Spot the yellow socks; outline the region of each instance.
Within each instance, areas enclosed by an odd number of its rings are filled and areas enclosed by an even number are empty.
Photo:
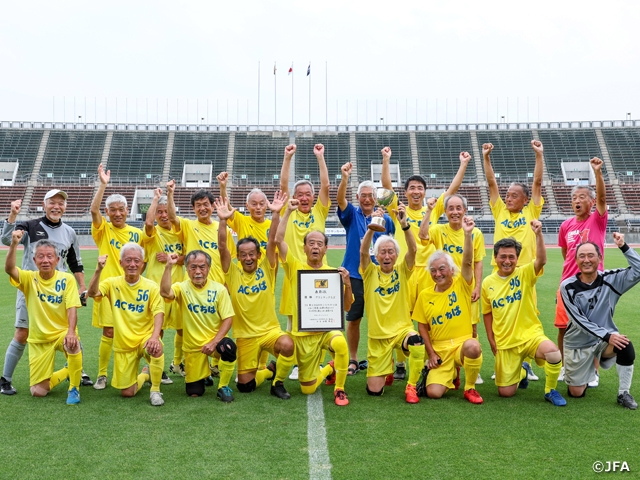
[[[63,381],[67,379],[69,372],[68,368],[66,367],[65,367],[53,373],[50,379],[50,390],[52,389]]]
[[[289,373],[294,362],[294,354],[289,357],[285,357],[284,355],[280,354],[277,359],[276,368],[276,374],[272,382],[274,386],[276,381],[284,381]]]
[[[176,333],[174,340],[174,352],[173,365],[177,366],[182,363],[183,353],[182,346],[183,348],[183,336]]]
[[[334,352],[334,364],[336,375],[336,380],[334,390],[344,390],[347,374],[348,373],[349,357],[348,346],[345,338],[342,334],[331,339],[330,344],[331,348]]]
[[[545,394],[549,393],[552,389],[556,389],[560,372],[562,367],[562,362],[552,364],[546,361],[545,362],[544,369],[546,377],[545,382]]]
[[[82,353],[81,351],[76,354],[67,354],[68,367],[69,385],[69,391],[74,387],[79,388],[81,380],[82,364]]]
[[[265,368],[257,370],[255,378],[256,386],[256,387],[260,385],[268,378],[272,375],[272,371]]]
[[[150,391],[160,391],[160,387],[162,375],[164,364],[164,353],[158,358],[151,357],[149,364],[150,375],[151,387]]]
[[[475,384],[482,365],[483,359],[482,353],[478,358],[470,359],[472,358],[464,357],[465,384],[464,390],[475,389]]]
[[[425,349],[424,345],[408,345],[409,353],[409,360],[408,358],[409,367],[408,384],[414,386],[415,386],[419,378],[422,369],[424,364],[424,355]],[[406,358],[404,354],[402,358]]]
[[[267,350],[263,350],[260,355],[258,365],[258,370],[264,370],[266,367],[267,362],[269,357],[269,353]]]
[[[111,355],[113,343],[113,338],[109,338],[103,335],[99,346],[99,353],[98,376],[107,376],[107,370],[109,362]]]
[[[218,365],[220,373],[220,380],[218,385],[218,389],[228,385],[235,369],[236,361],[232,362],[227,362],[220,359]],[[256,380],[257,382],[257,375]]]

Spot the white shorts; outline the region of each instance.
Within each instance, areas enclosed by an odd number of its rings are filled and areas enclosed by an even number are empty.
[[[594,364],[594,359],[598,359],[602,368],[606,370],[612,367],[616,361],[616,356],[604,359],[601,356],[609,345],[607,342],[601,341],[593,345],[588,347],[576,349],[572,349],[565,346],[564,353],[565,383],[570,386],[583,386],[596,379],[596,370]]]

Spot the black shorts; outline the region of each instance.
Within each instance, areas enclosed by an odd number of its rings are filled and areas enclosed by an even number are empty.
[[[358,320],[362,318],[364,314],[364,294],[363,279],[350,278],[352,291],[354,297],[354,301],[349,312],[347,312],[346,320],[351,321]]]

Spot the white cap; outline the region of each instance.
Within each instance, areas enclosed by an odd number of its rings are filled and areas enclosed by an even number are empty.
[[[58,195],[62,196],[66,201],[68,197],[67,193],[61,190],[57,189],[54,189],[47,192],[44,198],[45,202],[48,199]]]

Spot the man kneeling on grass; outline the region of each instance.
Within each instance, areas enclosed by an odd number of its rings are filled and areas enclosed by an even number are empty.
[[[137,243],[127,243],[120,249],[120,264],[124,271],[124,276],[110,277],[100,282],[101,273],[107,262],[108,255],[99,256],[96,270],[91,280],[88,291],[90,297],[99,302],[104,301],[109,302],[113,318],[114,335],[113,339],[114,361],[114,373],[111,383],[112,387],[120,389],[123,397],[133,397],[146,382],[151,381],[150,401],[153,406],[160,406],[164,404],[160,387],[164,361],[163,347],[160,337],[164,319],[164,308],[157,283],[140,276],[144,266],[144,250]],[[138,375],[139,360],[143,357],[149,362]]]
[[[426,393],[429,398],[440,398],[451,388],[455,388],[454,380],[460,367],[465,369],[465,383],[464,398],[474,404],[480,404],[484,401],[475,388],[475,384],[482,365],[482,349],[477,339],[473,337],[473,320],[474,316],[471,303],[472,293],[475,288],[474,269],[473,231],[475,224],[471,217],[464,216],[461,223],[464,231],[464,241],[460,275],[458,275],[458,268],[452,256],[441,250],[434,252],[429,259],[427,267],[436,287],[428,287],[421,292],[411,317],[418,322],[419,331],[424,341],[429,358],[427,368]]]
[[[562,358],[558,347],[544,335],[544,331],[538,316],[534,297],[535,285],[538,279],[543,273],[543,268],[546,262],[546,254],[541,222],[534,220],[530,222],[535,235],[536,247],[536,259],[519,267],[516,266],[523,246],[511,237],[500,239],[494,246],[494,257],[498,270],[484,279],[482,286],[482,308],[487,336],[495,358],[496,383],[500,397],[509,397],[514,396],[518,388],[525,389],[528,385],[527,372],[523,366],[523,361],[527,358],[535,358],[537,364],[544,367],[546,377],[544,398],[555,406],[566,406],[566,401],[556,389],[558,378],[562,365]]]
[[[16,249],[24,234],[24,230],[14,230],[5,265],[5,271],[10,277],[10,283],[24,293],[30,325],[28,338],[29,350],[30,386],[31,394],[36,397],[45,397],[51,389],[69,377],[69,387],[67,404],[77,404],[81,402],[78,388],[81,379],[82,359],[80,344],[76,329],[77,319],[77,308],[81,306],[76,282],[73,275],[55,270],[60,259],[55,244],[47,240],[40,240],[33,246],[34,260],[37,271],[22,270],[16,266]],[[54,373],[55,351],[62,351],[68,359],[68,366]]]
[[[569,320],[564,339],[565,379],[570,397],[584,397],[589,382],[596,378],[594,359],[599,360],[601,367],[608,370],[615,361],[619,377],[618,404],[626,408],[634,410],[639,406],[629,392],[633,375],[635,355],[634,346],[626,335],[621,334],[613,321],[614,310],[620,296],[640,282],[640,255],[625,243],[623,234],[615,232],[612,237],[628,261],[629,267],[625,269],[598,271],[598,266],[602,261],[602,253],[596,243],[588,241],[578,245],[575,251],[575,257],[580,273],[563,281],[560,288],[563,301]]]
[[[183,331],[183,349],[185,360],[185,386],[187,395],[194,397],[202,396],[205,391],[205,380],[210,376],[209,357],[219,358],[220,377],[217,395],[223,402],[228,403],[234,400],[229,383],[236,364],[236,344],[226,336],[232,325],[234,312],[229,294],[223,285],[209,278],[212,259],[209,254],[201,250],[194,250],[189,252],[185,258],[185,263],[188,279],[177,283],[171,284],[171,269],[178,259],[178,255],[173,254],[168,257],[161,283],[160,292],[165,301],[176,301],[182,313],[182,325],[178,325]]]

